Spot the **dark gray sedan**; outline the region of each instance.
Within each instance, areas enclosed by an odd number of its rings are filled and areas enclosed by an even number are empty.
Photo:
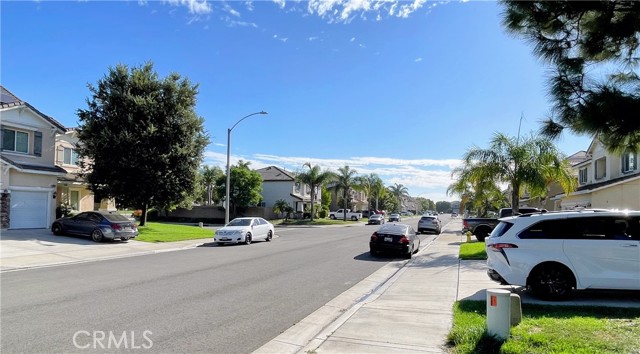
[[[90,236],[94,242],[99,242],[106,240],[111,240],[118,239],[125,241],[138,236],[138,230],[134,222],[122,215],[114,213],[93,211],[89,212],[84,212],[72,217],[65,217],[55,220],[50,228],[55,235],[63,235],[65,234],[83,236]]]

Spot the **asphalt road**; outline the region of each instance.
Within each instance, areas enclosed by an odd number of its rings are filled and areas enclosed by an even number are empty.
[[[94,349],[131,349],[150,352],[169,352],[246,353],[256,349],[381,267],[394,258],[372,258],[368,253],[368,238],[377,226],[276,229],[278,237],[271,242],[256,242],[249,246],[211,246],[182,251],[41,269],[4,273],[1,278],[0,329],[0,351],[4,353],[27,352],[90,352]],[[405,221],[417,225],[417,216]]]

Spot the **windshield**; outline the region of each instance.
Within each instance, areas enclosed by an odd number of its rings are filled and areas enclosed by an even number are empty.
[[[251,224],[252,219],[235,219],[228,223],[227,226],[250,226]]]

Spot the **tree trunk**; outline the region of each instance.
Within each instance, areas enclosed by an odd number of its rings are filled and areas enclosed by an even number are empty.
[[[512,184],[512,186],[513,190],[512,191],[512,214],[515,215],[519,212],[519,185],[514,184]]]
[[[145,226],[146,224],[147,218],[148,204],[146,203],[144,203],[142,209],[142,213],[141,213],[139,226]]]
[[[314,199],[315,195],[314,190],[314,186],[312,186],[311,189],[311,218],[310,218],[312,223],[314,220]]]

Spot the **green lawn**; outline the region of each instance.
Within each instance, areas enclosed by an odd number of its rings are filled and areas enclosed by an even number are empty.
[[[486,334],[486,303],[482,301],[461,301],[454,304],[454,313],[453,326],[448,338],[453,353],[525,353],[529,354],[566,353],[637,353],[640,346],[640,308],[627,308],[523,304],[523,318],[519,325],[511,328],[511,337],[505,342],[499,341]]]
[[[461,244],[460,249],[459,255],[460,259],[465,260],[487,260],[487,255],[485,249],[485,242],[473,242],[471,243],[465,243]]]
[[[170,242],[195,239],[212,238],[214,234],[212,230],[202,228],[195,226],[188,226],[182,225],[151,222],[147,222],[145,227],[139,227],[139,234],[135,239],[139,241],[152,242]]]

